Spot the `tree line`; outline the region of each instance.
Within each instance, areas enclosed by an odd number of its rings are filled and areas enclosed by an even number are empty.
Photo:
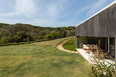
[[[74,36],[75,32],[75,28],[74,26],[64,27],[55,27],[57,28],[51,27],[44,27],[36,26],[28,24],[16,23],[18,24],[12,24],[0,23],[0,44],[8,43],[19,42],[23,42],[34,41],[47,40],[51,40],[61,38],[72,36]]]

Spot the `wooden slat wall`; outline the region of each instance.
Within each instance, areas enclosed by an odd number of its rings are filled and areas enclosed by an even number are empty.
[[[108,8],[101,12],[96,15],[83,23],[76,27],[75,31],[75,35],[78,36],[87,36],[102,37],[116,37],[116,3],[114,4]]]

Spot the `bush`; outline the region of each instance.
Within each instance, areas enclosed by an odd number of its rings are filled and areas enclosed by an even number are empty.
[[[24,38],[23,41],[24,42],[28,41]]]
[[[46,36],[45,34],[44,39],[51,39],[51,35],[49,34],[47,35]]]
[[[113,64],[106,62],[110,65],[106,65],[104,61],[102,62],[101,63],[98,59],[98,62],[94,57],[94,61],[95,63],[91,68],[91,72],[90,76],[93,77],[111,77],[115,76],[115,72],[114,65],[116,65],[116,64]]]
[[[2,36],[0,40],[0,42],[1,44],[8,43],[10,38],[6,36]]]
[[[25,32],[18,32],[17,35],[14,35],[14,38],[16,42],[22,42],[23,40],[24,38],[25,40],[27,36],[23,33]]]
[[[34,41],[31,41],[27,42],[20,42],[8,43],[0,44],[0,46],[4,46],[15,45],[25,44],[34,43]]]
[[[0,46],[4,46],[13,45],[19,45],[19,43],[15,42],[13,43],[8,43],[0,44]]]
[[[49,34],[44,36],[44,39],[51,39],[49,40],[60,38],[63,36],[58,32],[52,32]]]

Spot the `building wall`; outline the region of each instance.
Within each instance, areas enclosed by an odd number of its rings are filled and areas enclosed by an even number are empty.
[[[116,3],[114,4],[101,12],[96,15],[83,23],[76,27],[75,31],[75,35],[78,36],[88,36],[103,37],[116,37]]]

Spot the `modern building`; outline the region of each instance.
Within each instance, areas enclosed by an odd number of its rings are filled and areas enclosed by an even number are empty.
[[[101,37],[102,39],[102,46],[103,44],[102,48],[106,51],[114,58],[115,58],[115,63],[116,61],[116,1],[115,1],[109,5],[92,16],[77,26],[76,27],[75,31],[76,41],[76,48],[78,48],[78,37],[84,36],[93,37]]]

